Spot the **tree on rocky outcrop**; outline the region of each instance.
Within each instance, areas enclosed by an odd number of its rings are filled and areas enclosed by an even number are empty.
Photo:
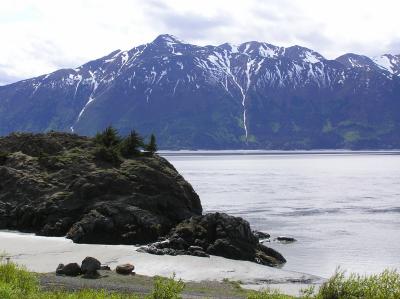
[[[114,127],[110,126],[109,126],[101,132],[96,134],[95,138],[95,142],[100,145],[107,147],[112,147],[117,145],[121,143],[122,140],[118,132]]]
[[[120,149],[121,153],[124,157],[129,157],[136,156],[140,154],[140,148],[144,146],[144,142],[142,136],[141,136],[134,130],[132,130],[128,136],[122,141]]]
[[[97,161],[101,161],[109,163],[115,166],[119,166],[122,162],[120,155],[120,151],[118,147],[121,143],[123,139],[119,135],[118,130],[111,126],[108,126],[104,131],[100,132],[95,135],[94,141],[98,146],[94,150],[94,155]]]
[[[150,140],[148,144],[146,146],[146,150],[151,154],[153,154],[157,152],[158,148],[156,142],[156,138],[154,134],[151,134]]]

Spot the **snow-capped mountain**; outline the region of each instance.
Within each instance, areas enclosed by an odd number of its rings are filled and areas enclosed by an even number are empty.
[[[7,134],[13,131],[38,131],[59,130],[91,135],[111,124],[120,129],[123,134],[134,128],[144,134],[155,133],[158,137],[160,145],[165,148],[279,148],[400,147],[400,55],[384,55],[374,58],[353,54],[346,54],[334,60],[328,60],[313,50],[298,46],[285,48],[259,42],[247,42],[240,45],[225,44],[201,47],[183,42],[170,35],[161,35],[152,42],[126,51],[117,50],[104,57],[87,63],[75,69],[65,69],[49,74],[0,87],[0,134]]]

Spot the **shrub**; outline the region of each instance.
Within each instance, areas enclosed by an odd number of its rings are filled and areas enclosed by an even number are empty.
[[[110,148],[102,146],[98,146],[94,151],[94,155],[96,160],[98,161],[105,162],[117,167],[122,163],[119,153],[117,149],[113,147]]]
[[[95,135],[95,142],[100,145],[106,147],[113,147],[118,145],[122,140],[117,130],[111,126],[109,126],[103,131]]]
[[[181,294],[185,286],[185,284],[180,280],[175,280],[175,274],[170,278],[156,277],[154,283],[154,289],[152,293],[148,296],[145,298],[150,299],[178,299],[182,298]]]

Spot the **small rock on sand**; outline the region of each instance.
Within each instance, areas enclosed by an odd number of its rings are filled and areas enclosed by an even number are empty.
[[[128,275],[132,274],[134,269],[135,269],[134,265],[127,263],[126,264],[118,265],[116,268],[116,273],[123,275]]]

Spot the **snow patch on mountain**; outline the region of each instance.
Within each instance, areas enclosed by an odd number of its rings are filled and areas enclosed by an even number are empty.
[[[374,57],[373,60],[379,67],[391,73],[392,74],[399,74],[400,76],[400,55],[397,56],[386,54],[385,55]]]

